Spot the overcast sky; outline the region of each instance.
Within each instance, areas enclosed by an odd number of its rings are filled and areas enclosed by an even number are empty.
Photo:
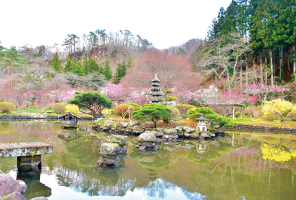
[[[129,29],[135,36],[140,35],[143,39],[147,39],[152,42],[155,47],[161,49],[182,44],[188,40],[194,38],[200,38],[205,39],[208,27],[214,17],[217,17],[220,7],[227,8],[232,0],[127,0],[82,0],[84,1],[73,0],[0,0],[0,39],[2,46],[9,47],[13,45],[20,47],[25,44],[36,45],[53,45],[55,42],[61,44],[67,34],[75,34],[80,37],[83,33],[88,33],[97,29],[106,29],[106,32]]]

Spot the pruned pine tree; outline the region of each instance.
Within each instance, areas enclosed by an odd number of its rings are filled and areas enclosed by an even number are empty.
[[[62,71],[61,66],[61,61],[58,53],[56,53],[53,57],[52,62],[51,60],[51,65],[54,70],[59,73],[63,72]]]
[[[105,65],[103,69],[103,72],[102,72],[105,76],[107,80],[110,80],[112,78],[112,74],[110,66],[110,62],[108,58],[105,63]]]

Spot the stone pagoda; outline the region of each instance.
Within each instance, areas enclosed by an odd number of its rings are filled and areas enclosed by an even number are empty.
[[[159,103],[163,102],[163,92],[161,90],[160,85],[160,81],[157,77],[157,74],[155,74],[155,78],[152,80],[151,89],[151,93],[150,93],[152,97],[151,98],[151,103]]]

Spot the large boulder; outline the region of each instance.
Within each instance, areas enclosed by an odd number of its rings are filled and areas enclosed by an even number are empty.
[[[177,140],[178,139],[178,135],[173,136],[175,135],[164,135],[162,138],[162,140],[168,141]]]
[[[100,148],[99,154],[103,157],[106,158],[115,158],[119,153],[120,152],[119,145],[115,143],[103,143]]]
[[[144,132],[145,130],[139,126],[135,125],[133,129],[133,133],[138,134],[140,134]]]
[[[188,127],[184,127],[184,128],[187,133],[191,133],[195,131],[195,129],[193,128]]]
[[[177,130],[175,129],[165,129],[163,130],[164,134],[169,135],[176,135],[177,134]]]
[[[4,200],[4,199],[7,200],[26,200],[26,198],[22,196],[19,192],[14,192],[12,193],[7,195],[2,198]]]
[[[140,126],[140,124],[141,124],[139,120],[138,122],[130,120],[129,122],[129,126],[136,126],[134,125]]]
[[[120,146],[122,147],[126,145],[127,141],[127,136],[115,135],[110,135],[112,136],[107,136],[106,139],[107,142],[110,143],[116,143]]]
[[[120,161],[119,157],[114,158],[116,159],[112,158],[114,159],[111,158],[101,157],[98,161],[97,163],[99,167],[116,167],[120,165]]]
[[[150,131],[146,131],[137,137],[138,141],[138,142],[142,143],[144,142],[148,142],[155,143],[156,141],[156,137],[154,133]]]
[[[116,125],[119,127],[123,128],[127,128],[129,124],[126,122],[120,122]]]
[[[0,174],[0,197],[2,197],[14,192],[19,192],[17,193],[23,194],[27,189],[27,187],[24,181],[20,180],[15,180],[11,175],[7,174]]]
[[[183,131],[183,127],[182,126],[178,126],[174,129],[178,132],[179,132]]]
[[[196,133],[192,133],[191,136],[191,138],[196,139],[200,138],[198,137],[200,136]]]
[[[184,136],[188,138],[189,136],[190,138],[191,134],[187,132],[186,133],[185,131]]]
[[[115,126],[115,123],[113,119],[109,119],[111,120],[108,120],[104,122],[104,126],[108,127],[112,128],[110,127]]]
[[[165,134],[161,131],[152,131],[153,134],[157,137],[161,137]]]

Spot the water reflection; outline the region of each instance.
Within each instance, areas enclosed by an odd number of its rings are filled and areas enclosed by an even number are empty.
[[[69,142],[77,139],[82,136],[79,133],[78,135],[78,130],[76,129],[61,129],[61,131],[59,133],[58,138],[59,138],[67,142]]]
[[[83,130],[62,130],[60,122],[32,122],[28,121],[0,124],[0,131],[3,126],[7,130],[5,134],[0,134],[0,142],[9,142],[39,141],[54,144],[54,154],[42,155],[42,169],[41,177],[42,183],[39,182],[40,177],[28,180],[28,189],[25,194],[28,199],[39,195],[44,192],[43,196],[47,195],[55,199],[64,195],[61,191],[66,191],[70,199],[85,193],[89,196],[122,196],[126,198],[138,197],[139,199],[147,197],[175,199],[294,199],[296,188],[294,179],[296,168],[295,158],[296,142],[295,137],[262,136],[246,134],[234,133],[208,141],[190,140],[179,140],[175,142],[167,142],[160,145],[158,151],[143,152],[136,149],[133,137],[129,135],[127,145],[128,155],[120,157],[121,162],[119,168],[105,169],[98,168],[96,164],[100,157],[98,153],[102,140],[99,136],[93,137],[90,133],[89,124],[83,122]],[[0,159],[0,170],[6,173],[16,171],[16,159]],[[42,176],[54,177],[55,185],[42,178]],[[21,179],[27,177],[15,177]]]
[[[40,182],[40,173],[37,173],[37,174],[30,176],[28,176],[17,174],[17,179],[22,180],[26,183],[27,187],[27,189],[24,195],[25,198],[30,199],[36,197],[42,196],[47,197],[51,196],[51,188],[48,187]]]

